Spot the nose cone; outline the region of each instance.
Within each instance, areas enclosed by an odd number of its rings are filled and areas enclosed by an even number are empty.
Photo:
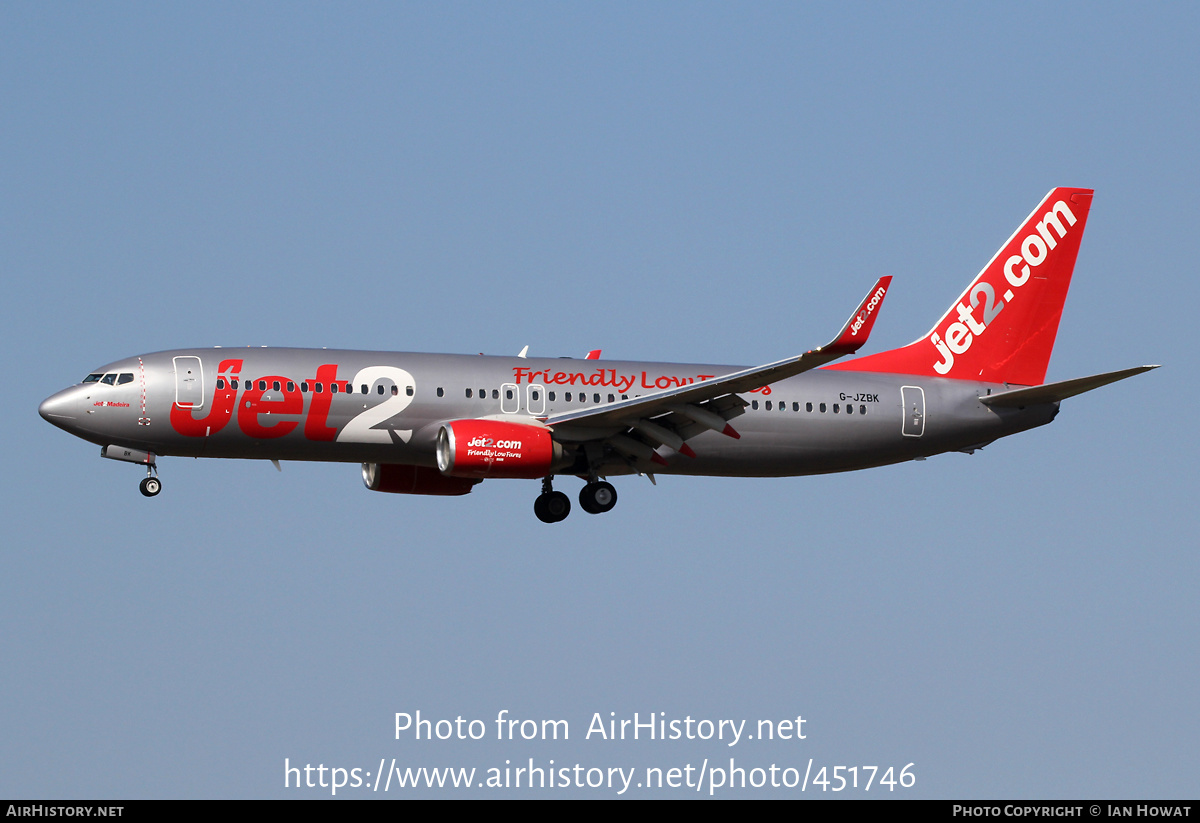
[[[73,388],[61,391],[44,400],[39,407],[39,414],[47,421],[61,428],[68,429],[73,425],[79,416],[78,409],[78,392]]]

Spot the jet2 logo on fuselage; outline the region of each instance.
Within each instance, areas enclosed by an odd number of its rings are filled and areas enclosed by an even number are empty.
[[[255,439],[273,439],[288,435],[302,425],[303,438],[312,441],[390,444],[394,435],[406,443],[411,436],[411,430],[394,428],[384,425],[414,402],[409,390],[416,385],[413,376],[406,370],[390,366],[371,366],[361,369],[349,381],[338,376],[338,363],[319,364],[313,378],[300,382],[283,375],[268,375],[236,384],[245,364],[243,359],[221,360],[217,370],[217,382],[205,413],[197,417],[193,408],[173,403],[170,412],[170,424],[175,431],[188,437],[206,437],[219,433],[231,419],[243,433]],[[377,386],[382,382],[388,382],[393,390],[389,393],[367,392],[376,403],[359,412],[339,427],[331,412],[336,397],[349,397],[354,385]],[[305,391],[310,382],[312,391]]]

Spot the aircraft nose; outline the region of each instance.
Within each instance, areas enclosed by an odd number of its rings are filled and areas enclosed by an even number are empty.
[[[38,410],[41,417],[53,424],[59,426],[73,422],[77,418],[78,394],[71,389],[67,389],[59,392],[44,400],[39,406]]]

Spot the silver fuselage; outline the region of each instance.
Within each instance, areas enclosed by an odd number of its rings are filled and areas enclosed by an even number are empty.
[[[95,375],[133,375],[133,380],[74,384],[41,404],[41,416],[70,433],[101,446],[121,446],[167,456],[353,462],[435,466],[435,440],[439,427],[448,421],[483,418],[537,422],[562,412],[594,408],[739,371],[735,366],[283,348],[211,348],[159,352],[116,361],[93,371]],[[957,379],[816,369],[741,395],[748,405],[734,421],[740,440],[710,430],[689,439],[695,458],[661,447],[665,465],[633,460],[605,465],[604,475],[639,471],[714,476],[790,476],[862,469],[955,450],[966,450],[1051,421],[1059,410],[1056,402],[1021,409],[988,407],[977,399],[1007,387]],[[568,443],[606,434],[565,428],[553,434]]]

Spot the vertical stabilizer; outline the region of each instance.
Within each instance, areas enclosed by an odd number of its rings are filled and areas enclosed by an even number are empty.
[[[1030,386],[1043,384],[1092,199],[1092,189],[1058,188],[1051,191],[926,335],[905,347],[823,367],[832,370],[866,371],[935,376]]]

